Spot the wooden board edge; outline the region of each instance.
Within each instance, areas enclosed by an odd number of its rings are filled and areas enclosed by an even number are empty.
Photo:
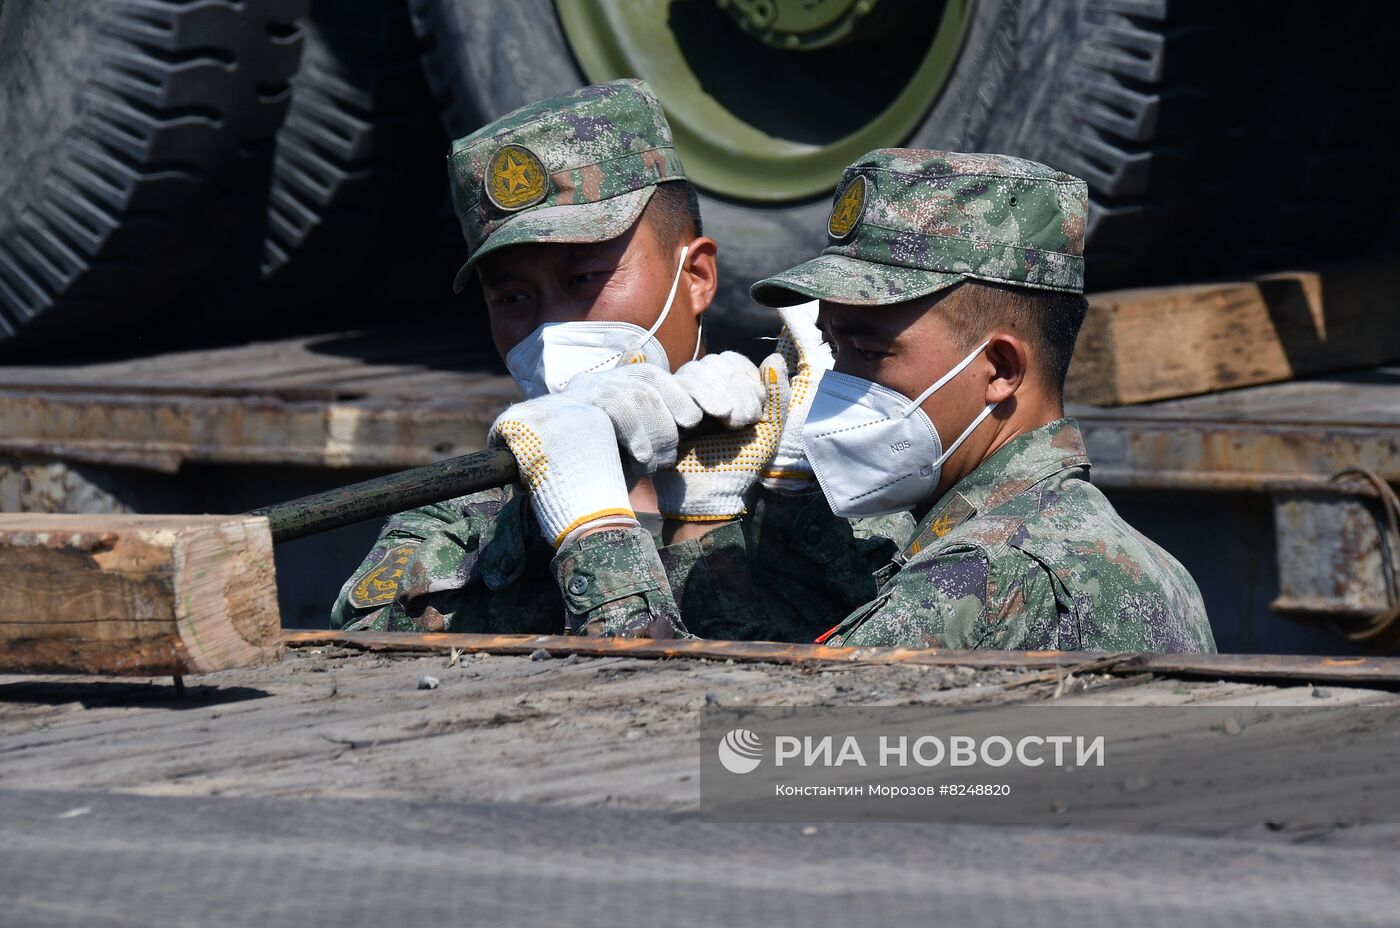
[[[176,616],[188,674],[201,674],[276,662],[284,650],[271,534],[268,520],[263,516],[231,515],[179,535],[173,553],[175,568]],[[198,600],[204,613],[199,623],[193,620],[189,607]],[[232,561],[225,555],[231,549],[237,556]]]

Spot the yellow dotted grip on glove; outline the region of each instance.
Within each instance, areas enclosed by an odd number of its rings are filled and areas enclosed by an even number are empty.
[[[790,370],[795,372],[790,381],[790,397],[787,408],[791,410],[801,408],[809,402],[808,395],[814,388],[811,362],[801,343],[793,335],[787,326],[783,327],[775,347],[775,352],[783,358]],[[810,471],[786,471],[765,466],[761,475],[766,478],[809,480],[813,477]]]
[[[790,382],[791,396],[789,404],[790,408],[801,406],[806,403],[808,393],[812,388],[812,372],[810,362],[805,351],[788,329],[784,327],[775,346],[775,351],[784,358],[789,370],[794,372]]]
[[[782,389],[778,372],[771,367],[764,367],[766,395],[762,417],[753,424],[741,429],[710,434],[682,443],[683,452],[672,469],[686,475],[712,473],[739,472],[757,473],[770,462],[775,452],[782,431],[784,408]]]
[[[541,438],[524,421],[512,420],[497,424],[496,432],[506,442],[509,449],[516,460],[520,476],[531,491],[537,490],[549,473],[549,457],[543,452]]]

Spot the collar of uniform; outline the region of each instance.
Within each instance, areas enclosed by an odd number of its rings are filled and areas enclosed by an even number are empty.
[[[1077,420],[1061,418],[1011,440],[948,491],[919,523],[903,555],[907,560],[940,540],[979,512],[989,512],[1047,478],[1066,469],[1089,466]]]

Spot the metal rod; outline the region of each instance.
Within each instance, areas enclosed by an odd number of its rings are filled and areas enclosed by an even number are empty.
[[[417,507],[513,483],[519,478],[516,461],[505,448],[496,448],[461,456],[339,488],[252,510],[248,514],[268,518],[273,542],[280,543],[364,521],[383,517]]]
[[[838,665],[905,664],[1013,669],[1077,668],[1094,659],[1099,671],[1120,674],[1155,673],[1176,677],[1268,681],[1281,680],[1400,689],[1400,657],[1251,654],[1168,654],[1125,652],[1107,656],[1083,652],[828,647],[823,645],[693,639],[669,640],[575,636],[506,635],[455,633],[292,631],[283,632],[283,643],[292,648],[336,646],[385,653],[479,652],[508,655],[528,655],[543,649],[553,656],[624,657],[655,659],[695,658],[802,665]]]

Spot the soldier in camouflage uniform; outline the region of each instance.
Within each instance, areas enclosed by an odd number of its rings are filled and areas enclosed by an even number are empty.
[[[354,630],[442,630],[476,632],[671,634],[806,641],[876,593],[876,573],[910,536],[914,521],[904,514],[852,523],[833,517],[821,494],[784,494],[759,486],[746,494],[744,512],[679,518],[709,520],[677,524],[653,514],[643,478],[628,499],[639,523],[594,533],[556,551],[550,539],[541,536],[537,507],[520,487],[504,487],[398,514],[388,521],[368,556],[343,587],[331,615],[332,627]],[[491,262],[524,254],[566,262],[595,243],[620,244],[593,273],[632,261],[650,272],[628,302],[639,326],[650,324],[666,297],[679,244],[690,249],[679,303],[656,334],[674,371],[698,339],[696,321],[713,294],[714,242],[702,237],[696,212],[680,236],[667,235],[677,209],[658,209],[663,199],[695,202],[656,99],[640,81],[618,81],[529,105],[454,143],[448,162],[456,207],[470,254],[455,283],[460,290],[481,267],[497,350],[506,358],[523,338],[514,319],[522,301],[510,286],[497,284]],[[783,345],[796,394],[809,393],[814,371],[803,351],[820,351],[819,336],[812,331]],[[574,316],[606,321],[623,317],[585,286]],[[811,489],[810,476],[796,460],[791,471],[768,474],[765,482],[779,490]],[[693,462],[700,451],[683,445],[674,453]],[[789,459],[800,435],[784,433]]]
[[[836,512],[878,511],[878,498],[911,500],[920,518],[912,539],[894,559],[876,595],[823,637],[833,645],[1213,652],[1214,641],[1196,583],[1176,560],[1126,523],[1088,479],[1090,466],[1076,421],[1063,417],[1061,393],[1074,339],[1087,307],[1082,296],[1087,194],[1083,181],[1033,162],[1006,156],[892,149],[872,152],[848,168],[835,198],[823,255],[754,285],[754,299],[773,307],[819,298],[822,328],[836,351],[835,374],[827,374],[804,432],[805,449]],[[878,446],[880,435],[920,435],[893,421],[928,422],[941,467],[891,465],[880,475],[860,472],[873,461],[895,462],[907,442]],[[961,436],[945,452],[938,436]]]
[[[1179,562],[1125,523],[1088,479],[1089,463],[1076,422],[1063,416],[1061,392],[1078,328],[1088,307],[1082,296],[1087,194],[1083,182],[1029,161],[1003,156],[888,150],[873,152],[847,169],[828,222],[829,245],[820,257],[754,285],[755,300],[780,307],[817,297],[823,327],[837,357],[802,415],[794,385],[788,419],[805,419],[801,445],[834,514],[879,517],[902,506],[920,517],[912,538],[874,572],[875,593],[819,638],[837,646],[1213,651],[1213,638],[1197,586]],[[647,564],[645,539],[619,531],[605,531],[562,543],[552,565],[575,622],[602,615],[625,634],[656,629],[648,621],[677,613],[678,590]],[[800,538],[789,536],[772,551],[802,570]],[[760,565],[761,551],[749,553],[748,570]],[[764,579],[754,576],[753,595],[762,595]],[[616,581],[630,573],[639,579],[630,587]],[[715,539],[716,556],[729,539]],[[956,436],[945,450],[940,436]]]

